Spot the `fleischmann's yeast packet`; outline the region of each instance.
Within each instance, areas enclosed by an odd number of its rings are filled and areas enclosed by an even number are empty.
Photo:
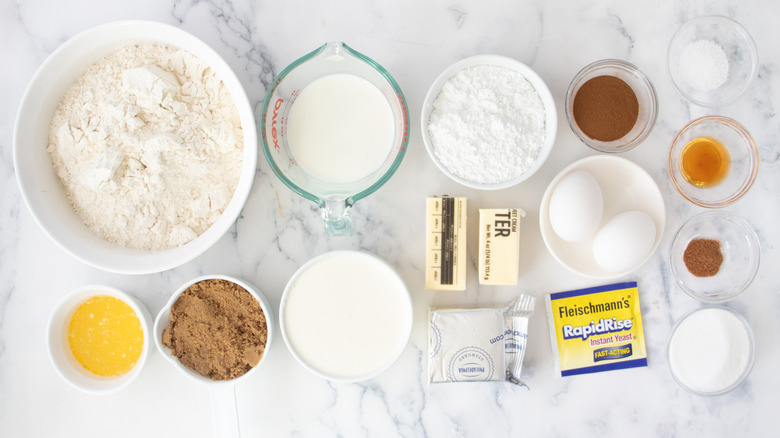
[[[646,352],[637,286],[637,282],[628,282],[549,294],[545,296],[552,347],[556,369],[563,376],[567,376],[636,367],[647,366]]]

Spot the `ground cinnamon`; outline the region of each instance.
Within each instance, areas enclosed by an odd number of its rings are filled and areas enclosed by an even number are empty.
[[[604,75],[595,77],[585,82],[576,92],[573,103],[573,115],[576,123],[583,133],[592,139],[606,142],[620,139],[631,131],[638,119],[639,107],[637,96],[630,86],[622,80],[613,76]]]
[[[698,277],[710,277],[716,275],[719,271],[723,261],[723,256],[721,250],[721,242],[714,239],[708,239],[698,238],[690,241],[683,254],[683,260],[690,273]]]
[[[227,380],[241,376],[258,364],[264,352],[268,335],[268,329],[266,319],[258,300],[238,284],[223,279],[208,279],[194,284],[181,294],[171,308],[169,325],[162,334],[162,341],[185,366],[212,380]]]

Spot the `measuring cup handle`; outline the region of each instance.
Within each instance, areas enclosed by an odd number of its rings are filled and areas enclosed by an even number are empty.
[[[214,427],[214,436],[222,438],[239,438],[240,436],[234,385],[223,383],[217,383],[210,386]]]
[[[326,235],[331,236],[349,236],[353,234],[351,223],[350,212],[352,204],[349,199],[339,198],[341,199],[329,199],[324,201],[320,206],[321,214],[325,227]]]

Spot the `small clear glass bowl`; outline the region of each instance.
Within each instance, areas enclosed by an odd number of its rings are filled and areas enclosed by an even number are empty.
[[[739,313],[728,307],[720,305],[708,305],[691,310],[675,323],[667,344],[667,360],[671,374],[680,386],[691,394],[702,396],[715,396],[725,394],[739,387],[751,373],[755,359],[755,339],[753,331],[746,319]],[[729,384],[709,390],[700,387],[702,382],[686,382],[686,377],[679,375],[677,368],[680,364],[676,360],[676,354],[685,354],[688,350],[676,348],[673,344],[678,331],[684,323],[692,323],[690,319],[697,317],[698,312],[721,310],[734,316],[745,332],[748,343],[747,360],[741,373]],[[727,352],[718,351],[711,357],[696,356],[698,366],[711,363],[713,359],[723,360],[727,358]],[[700,332],[699,337],[704,343],[725,338],[724,336],[709,336]],[[704,375],[699,373],[696,378],[700,378]],[[718,333],[722,335],[726,333]]]
[[[628,62],[615,59],[606,59],[591,63],[582,69],[574,78],[570,84],[566,94],[565,103],[565,110],[568,122],[573,132],[588,146],[598,151],[610,153],[624,152],[633,149],[646,139],[656,122],[658,107],[656,92],[652,83],[642,72],[639,68]],[[619,139],[606,142],[592,139],[581,130],[577,124],[573,113],[574,99],[581,86],[589,80],[601,76],[613,76],[622,80],[631,87],[637,98],[639,106],[637,121],[631,131]]]
[[[698,105],[706,107],[714,107],[723,106],[733,102],[743,95],[749,88],[757,74],[758,68],[758,56],[756,46],[751,36],[740,24],[726,17],[718,16],[704,16],[689,21],[680,28],[671,39],[667,54],[669,75],[676,90],[686,99]],[[694,88],[686,81],[680,65],[681,57],[688,45],[698,40],[707,40],[712,41],[721,46],[729,62],[728,76],[725,83],[713,90],[705,91]]]
[[[756,234],[752,227],[743,219],[725,212],[709,211],[695,216],[687,220],[679,229],[675,235],[670,248],[669,258],[670,268],[674,278],[683,290],[693,298],[703,302],[716,303],[728,301],[741,294],[751,283],[755,277],[760,263],[760,245]],[[690,242],[698,238],[717,240],[721,242],[721,251],[723,261],[717,273],[710,277],[697,277],[690,272],[684,263],[684,253]]]
[[[692,121],[682,128],[674,139],[669,150],[668,163],[668,169],[673,184],[679,193],[694,204],[708,208],[718,208],[725,207],[734,203],[747,193],[753,184],[757,176],[759,164],[759,155],[757,145],[749,132],[740,124],[734,120],[727,117],[714,115],[699,118]],[[711,137],[716,139],[727,148],[731,162],[729,171],[724,180],[714,186],[708,187],[700,187],[689,182],[685,177],[682,171],[680,161],[681,155],[687,144],[699,137]]]

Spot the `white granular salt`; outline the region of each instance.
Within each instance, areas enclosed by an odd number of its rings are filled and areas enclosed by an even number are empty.
[[[713,41],[705,39],[700,39],[687,44],[680,54],[679,66],[683,80],[690,86],[696,90],[705,92],[714,90],[725,84],[728,78],[729,66],[729,62],[725,52],[720,45]]]
[[[545,110],[539,94],[523,75],[508,68],[484,65],[467,68],[456,74],[444,84],[434,102],[427,128],[430,136],[435,157],[441,165],[454,175],[472,183],[483,184],[503,183],[520,176],[535,163],[545,139]]]
[[[90,229],[104,239],[125,247],[154,250],[175,247],[192,240],[209,228],[220,216],[229,202],[239,180],[242,160],[243,135],[236,106],[229,92],[211,68],[189,52],[159,45],[147,44],[125,47],[94,64],[69,88],[55,112],[50,125],[48,150],[54,167],[77,214]]]
[[[736,383],[750,365],[750,353],[751,343],[747,329],[737,317],[728,311],[720,308],[706,308],[692,313],[679,324],[670,340],[669,351],[669,361],[673,374],[685,385],[696,392],[713,393],[723,391]]]

